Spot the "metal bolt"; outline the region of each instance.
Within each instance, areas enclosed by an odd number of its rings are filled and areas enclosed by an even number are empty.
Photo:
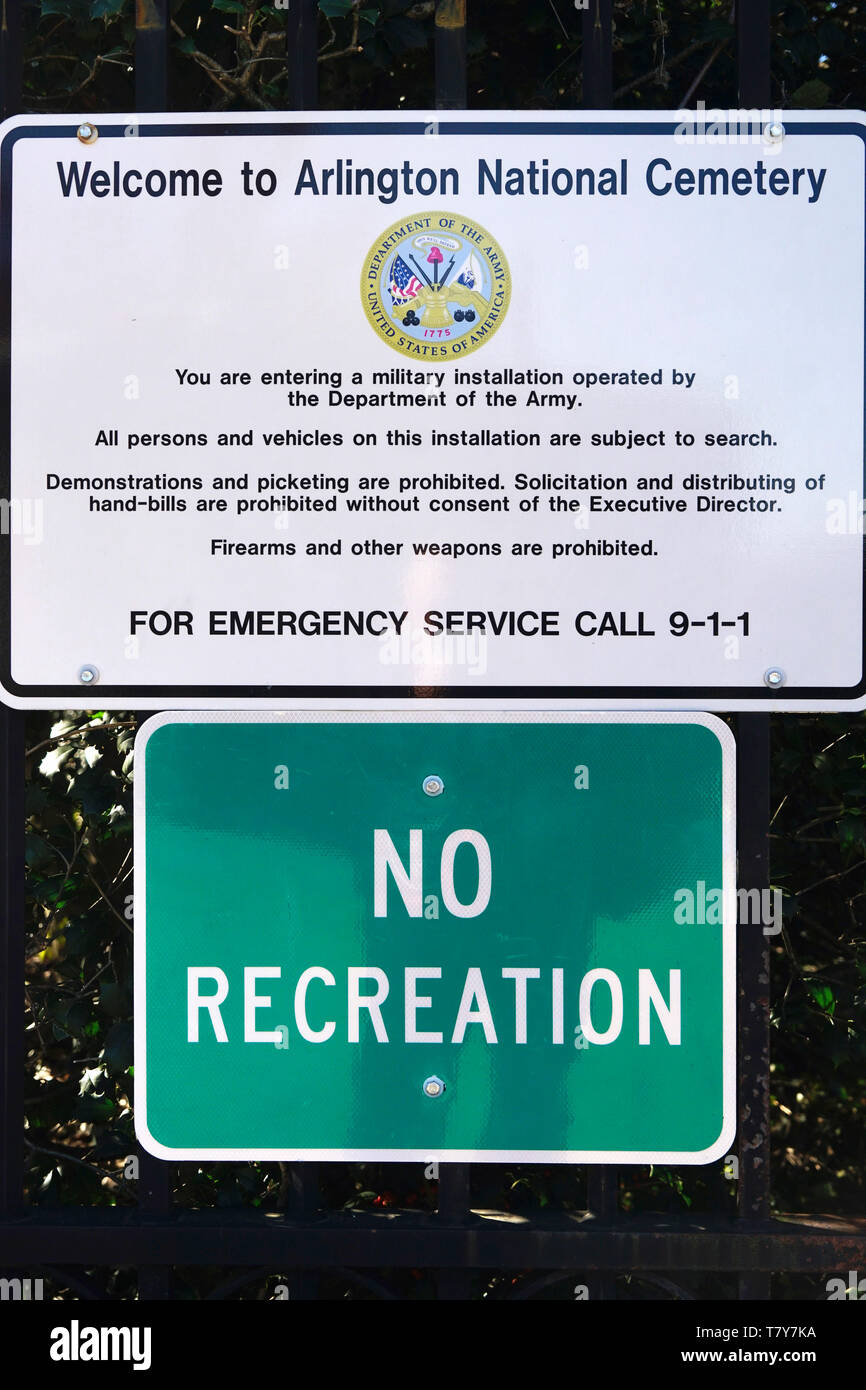
[[[785,137],[786,131],[784,125],[779,122],[771,122],[765,129],[765,134],[767,139],[773,142],[779,142]]]
[[[88,122],[84,122],[78,127],[77,134],[78,139],[83,143],[88,144],[94,143],[98,137],[98,131],[96,127]]]
[[[429,796],[434,797],[444,793],[444,783],[442,778],[437,775],[428,775],[424,780],[422,785],[425,793]]]
[[[80,670],[78,674],[79,680],[83,685],[92,685],[98,682],[99,678],[99,669],[92,665],[85,665]]]
[[[770,689],[777,689],[784,685],[786,678],[785,672],[780,668],[770,668],[764,674],[764,682]]]
[[[436,1076],[431,1076],[424,1081],[422,1089],[425,1095],[431,1098],[436,1098],[442,1095],[446,1089],[444,1080]]]

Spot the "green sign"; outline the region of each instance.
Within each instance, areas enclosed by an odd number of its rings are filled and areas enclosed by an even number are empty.
[[[725,1154],[734,1133],[734,920],[733,740],[724,723],[707,714],[415,712],[165,715],[147,721],[136,742],[136,1124],[143,1146],[162,1157],[577,1162],[709,1162]]]

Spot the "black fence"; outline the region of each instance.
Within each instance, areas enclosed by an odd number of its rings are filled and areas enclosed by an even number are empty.
[[[84,1299],[105,1299],[113,1294],[91,1271],[136,1270],[141,1299],[172,1299],[180,1270],[207,1267],[233,1273],[217,1281],[210,1298],[234,1298],[258,1278],[280,1274],[292,1298],[317,1299],[326,1275],[370,1298],[397,1299],[397,1270],[434,1271],[437,1298],[472,1299],[482,1271],[519,1270],[522,1278],[503,1296],[527,1300],[560,1283],[582,1277],[589,1298],[614,1298],[616,1274],[630,1272],[651,1298],[693,1298],[679,1282],[705,1271],[727,1276],[741,1299],[769,1299],[773,1272],[815,1274],[866,1267],[866,1220],[805,1215],[770,1218],[769,942],[759,929],[741,932],[738,947],[738,1173],[736,1214],[731,1214],[723,1181],[716,1215],[630,1215],[618,1209],[617,1169],[597,1166],[586,1170],[586,1211],[514,1222],[507,1213],[472,1213],[470,1166],[444,1163],[438,1173],[438,1211],[375,1214],[321,1209],[318,1164],[287,1165],[285,1210],[275,1214],[180,1210],[172,1206],[174,1166],[140,1153],[138,1209],[28,1209],[23,1204],[24,1024],[24,714],[0,707],[2,774],[0,1025],[3,1070],[0,1085],[0,1267],[7,1276],[53,1277]],[[744,713],[736,717],[739,887],[768,888],[770,716]],[[147,0],[136,5],[135,96],[139,111],[171,110],[168,86],[168,0]],[[767,109],[770,102],[770,0],[739,0],[737,20],[739,91],[730,93],[733,107]],[[466,106],[466,0],[438,0],[435,15],[435,92],[440,110]],[[317,0],[289,0],[287,33],[290,109],[313,110],[317,99]],[[612,0],[589,0],[583,11],[583,89],[586,108],[612,106]],[[22,73],[20,7],[15,0],[0,0],[0,76],[4,117],[19,110]]]

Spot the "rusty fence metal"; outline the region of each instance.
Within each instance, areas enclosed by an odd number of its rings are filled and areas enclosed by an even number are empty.
[[[139,1298],[171,1299],[178,1271],[206,1267],[234,1271],[208,1297],[233,1298],[255,1279],[278,1273],[289,1280],[292,1298],[316,1299],[325,1272],[379,1299],[399,1297],[381,1271],[433,1270],[439,1299],[472,1299],[479,1271],[520,1270],[523,1277],[511,1296],[523,1300],[576,1275],[589,1280],[591,1298],[613,1298],[617,1273],[635,1274],[660,1298],[693,1298],[678,1280],[702,1273],[735,1276],[740,1299],[767,1299],[773,1272],[804,1274],[866,1268],[866,1218],[770,1215],[769,1030],[769,944],[762,932],[741,932],[738,948],[738,1206],[735,1216],[720,1199],[718,1215],[632,1215],[618,1209],[617,1169],[593,1166],[586,1174],[586,1211],[521,1221],[471,1211],[471,1167],[442,1164],[436,1213],[390,1212],[386,1215],[323,1210],[317,1164],[289,1164],[287,1209],[275,1215],[180,1210],[172,1204],[174,1166],[140,1152],[138,1208],[27,1208],[23,1202],[24,1027],[24,714],[0,706],[0,775],[2,782],[0,969],[0,1271],[8,1275],[55,1275],[83,1299],[111,1297],[87,1270],[137,1270]],[[770,716],[752,712],[736,716],[739,887],[768,888]],[[135,102],[140,111],[168,110],[168,0],[138,0],[136,5]],[[737,21],[739,92],[731,94],[732,107],[767,109],[770,102],[770,0],[739,0]],[[437,0],[434,47],[436,105],[444,110],[466,107],[466,0]],[[317,104],[317,0],[291,0],[286,12],[290,110],[312,110]],[[612,0],[589,0],[583,9],[583,106],[596,109],[612,106]],[[20,110],[22,81],[21,20],[19,0],[0,0],[0,101],[4,117]]]

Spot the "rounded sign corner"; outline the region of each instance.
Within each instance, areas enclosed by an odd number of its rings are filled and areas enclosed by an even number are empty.
[[[717,739],[726,754],[735,755],[736,741],[732,728],[719,712],[719,714],[708,711],[700,711],[694,717],[694,722],[705,729]]]
[[[146,1112],[143,1107],[138,1106],[134,1114],[134,1132],[137,1141],[146,1152],[155,1157],[162,1160],[179,1161],[183,1156],[182,1150],[165,1145],[153,1135],[149,1127]]]
[[[36,118],[32,115],[18,114],[6,118],[0,124],[0,156],[5,158],[7,150],[11,150],[17,141],[27,134],[28,127],[32,127]]]
[[[726,1114],[723,1120],[721,1131],[716,1141],[703,1150],[690,1154],[684,1154],[680,1156],[678,1161],[685,1165],[695,1166],[708,1165],[726,1157],[730,1152],[736,1138],[736,1117]]]
[[[29,710],[34,707],[28,693],[28,687],[21,685],[13,679],[7,663],[0,671],[0,702],[9,708],[17,710]]]
[[[134,741],[134,751],[137,758],[142,759],[149,743],[163,728],[184,721],[184,715],[176,711],[160,711],[152,714],[148,714],[137,729]]]
[[[866,144],[866,111],[857,109],[838,113],[844,118],[845,122],[854,126],[854,130],[851,133],[857,136]]]

